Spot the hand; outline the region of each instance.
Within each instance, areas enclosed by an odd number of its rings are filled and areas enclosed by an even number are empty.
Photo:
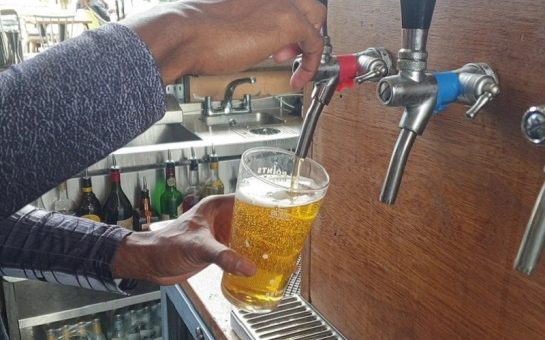
[[[225,271],[239,275],[251,276],[255,274],[256,268],[252,262],[226,246],[230,236],[231,224],[234,200],[234,195],[208,196],[166,227],[156,231],[131,234],[124,239],[114,258],[113,267],[114,277],[144,279],[162,285],[170,285],[181,282],[203,269],[211,263],[215,263]]]
[[[193,0],[166,4],[158,6],[142,15],[129,18],[122,22],[137,33],[148,46],[159,67],[164,84],[168,84],[186,74],[207,75],[230,73],[246,69],[272,55],[275,61],[282,62],[302,53],[302,65],[292,77],[291,84],[296,89],[301,89],[306,82],[310,81],[319,65],[323,48],[323,40],[319,32],[326,15],[325,7],[315,0]]]

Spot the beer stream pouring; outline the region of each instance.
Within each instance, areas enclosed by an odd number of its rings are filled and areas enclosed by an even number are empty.
[[[329,104],[336,90],[341,92],[344,88],[352,87],[354,81],[359,84],[368,81],[377,81],[383,77],[394,73],[394,69],[392,63],[392,59],[389,52],[383,48],[369,48],[363,51],[351,54],[341,55],[334,55],[332,52],[332,46],[330,38],[327,31],[327,19],[322,28],[322,34],[324,41],[324,47],[320,65],[313,79],[313,88],[310,105],[305,116],[301,133],[295,152],[296,156],[302,159],[306,158],[314,133],[319,118],[325,106]],[[301,56],[293,62],[293,71],[295,72],[301,64]],[[329,1],[325,0],[320,1],[327,7]]]

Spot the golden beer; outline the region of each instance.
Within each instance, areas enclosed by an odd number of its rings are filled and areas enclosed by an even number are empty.
[[[288,281],[295,268],[296,261],[303,247],[306,238],[319,211],[321,201],[326,190],[298,193],[290,192],[291,176],[272,175],[266,176],[266,182],[256,177],[244,179],[238,186],[235,201],[230,247],[255,262],[257,266],[257,274],[252,277],[243,277],[225,273],[222,282],[222,290],[227,299],[237,307],[248,310],[265,312],[273,309],[279,304]],[[311,179],[300,177],[299,188],[312,187]]]

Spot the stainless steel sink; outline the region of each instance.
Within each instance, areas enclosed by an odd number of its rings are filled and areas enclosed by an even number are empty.
[[[159,125],[155,125],[150,128],[127,144],[126,147],[131,147],[152,145],[168,143],[172,143],[188,141],[201,140],[201,139],[188,130],[181,124],[163,124]]]
[[[215,126],[222,125],[234,127],[236,126],[241,127],[258,126],[278,124],[284,124],[285,120],[279,118],[267,113],[258,112],[256,113],[232,114],[224,115],[207,116],[203,116],[202,119],[207,126]]]

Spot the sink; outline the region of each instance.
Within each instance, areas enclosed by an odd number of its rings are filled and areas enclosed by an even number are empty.
[[[271,114],[258,112],[256,113],[232,114],[225,115],[205,116],[201,118],[207,126],[211,126],[224,125],[233,127],[238,126],[242,127],[255,126],[269,125],[276,124],[284,124],[285,120],[277,117]]]
[[[201,139],[188,130],[181,124],[177,123],[178,124],[167,124],[155,125],[150,128],[127,144],[126,147],[131,147],[152,145],[168,143],[172,143],[188,141],[201,140]]]

